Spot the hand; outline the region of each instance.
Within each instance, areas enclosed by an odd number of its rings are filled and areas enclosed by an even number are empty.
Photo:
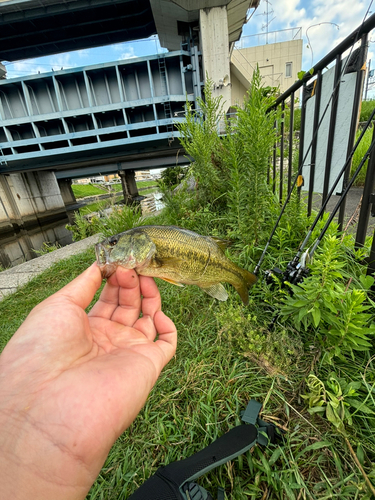
[[[85,311],[102,282],[98,266],[94,264],[69,284],[34,308],[6,346],[0,358],[0,499],[67,500],[84,498],[97,476],[115,440],[132,422],[144,404],[162,369],[175,353],[177,338],[175,325],[161,310],[161,298],[154,280],[148,277],[138,277],[135,271],[118,268],[105,285],[99,300],[87,315]]]

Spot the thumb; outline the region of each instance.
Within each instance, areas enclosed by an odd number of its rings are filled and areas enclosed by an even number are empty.
[[[100,287],[102,282],[102,278],[100,270],[96,262],[87,269],[76,278],[56,293],[54,297],[65,297],[84,309],[90,304],[95,294]]]

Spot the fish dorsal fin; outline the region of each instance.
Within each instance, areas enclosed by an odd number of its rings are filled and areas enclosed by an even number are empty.
[[[184,285],[171,279],[167,278],[158,277],[160,278],[158,279],[161,279],[167,282],[180,287],[184,287]]]
[[[228,295],[223,285],[219,283],[206,287],[200,286],[201,289],[205,291],[208,295],[221,301],[226,301],[228,297]]]
[[[222,239],[217,237],[210,236],[209,238],[215,242],[213,243],[216,243],[222,251],[224,251],[230,246],[232,242],[229,240]]]

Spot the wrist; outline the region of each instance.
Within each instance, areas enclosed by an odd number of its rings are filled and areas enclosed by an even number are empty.
[[[79,500],[84,499],[93,481],[89,476],[88,470],[83,463],[60,443],[51,441],[48,431],[42,431],[33,417],[27,414],[27,409],[19,412],[9,409],[0,408],[0,475],[1,479],[0,500],[29,500],[30,498],[40,500]]]

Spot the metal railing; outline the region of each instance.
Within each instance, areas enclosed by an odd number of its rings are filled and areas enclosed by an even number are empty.
[[[301,192],[300,182],[303,167],[308,173],[307,208],[310,216],[313,204],[315,170],[318,150],[318,137],[324,136],[325,160],[321,207],[324,211],[331,193],[332,177],[332,164],[335,160],[333,155],[335,144],[335,138],[340,90],[343,85],[343,75],[349,72],[356,73],[353,103],[349,119],[349,130],[347,144],[340,146],[346,148],[346,159],[340,167],[346,166],[343,174],[341,192],[343,196],[338,216],[339,229],[342,229],[344,220],[346,188],[351,185],[349,180],[351,167],[352,151],[358,126],[359,112],[366,70],[366,63],[369,32],[375,27],[375,14],[373,14],[327,55],[299,80],[294,83],[286,92],[279,96],[270,110],[280,107],[282,119],[275,123],[278,134],[278,140],[274,147],[274,153],[270,163],[269,182],[273,184],[274,193],[278,187],[279,203],[287,202],[295,186]],[[356,248],[364,245],[373,199],[373,193],[375,178],[375,154],[372,150],[369,160],[356,235]],[[327,92],[322,91],[323,76],[326,68],[335,62],[332,90],[327,103]],[[293,129],[297,97],[301,90],[301,123],[298,135]],[[314,108],[313,119],[307,113],[307,101],[311,96],[315,96],[314,104],[309,109]],[[328,112],[326,119],[330,126],[324,131],[320,128],[326,112]],[[289,114],[289,132],[285,130],[284,115]],[[293,155],[298,155],[298,170],[293,168]],[[375,261],[375,245],[369,260]],[[310,138],[306,138],[307,118]],[[350,50],[349,56],[345,60],[343,53]],[[319,156],[322,154],[320,141],[319,146]],[[281,155],[276,154],[277,149]]]
[[[239,41],[235,43],[235,48],[240,49],[254,47],[262,45],[278,43],[291,41],[301,39],[302,37],[302,29],[303,28],[299,27],[281,30],[261,33],[251,35],[243,36]]]

